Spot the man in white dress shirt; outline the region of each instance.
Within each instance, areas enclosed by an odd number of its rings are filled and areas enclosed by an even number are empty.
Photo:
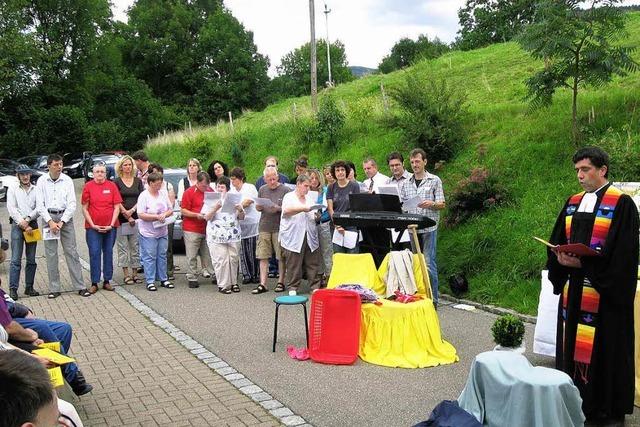
[[[363,168],[367,179],[364,180],[362,184],[363,190],[367,191],[370,193],[378,193],[378,186],[382,185],[386,185],[389,179],[389,177],[380,173],[379,174],[377,162],[372,158],[368,158],[363,161]]]
[[[44,224],[43,234],[47,236],[47,228],[52,235],[60,238],[48,239],[44,241],[49,281],[49,298],[55,298],[60,296],[61,286],[58,265],[59,261],[58,252],[58,240],[62,245],[69,273],[73,286],[81,296],[87,297],[91,295],[83,283],[82,272],[77,249],[73,217],[77,206],[74,185],[72,179],[62,172],[63,158],[57,154],[50,154],[47,159],[49,171],[38,179],[36,186],[36,206]]]
[[[279,233],[279,238],[285,263],[286,282],[289,290],[297,291],[301,282],[304,269],[312,290],[319,289],[321,283],[320,268],[322,259],[319,248],[319,241],[317,229],[315,222],[315,211],[311,211],[310,207],[316,204],[317,196],[308,195],[310,184],[308,176],[303,174],[296,177],[296,190],[285,194],[282,203],[282,210]]]
[[[37,228],[36,192],[34,187],[30,182],[32,170],[25,165],[20,165],[16,170],[16,175],[19,181],[18,186],[10,186],[7,192],[7,209],[10,216],[11,230],[11,259],[9,281],[9,294],[14,300],[18,300],[18,291],[20,276],[22,255],[24,250],[26,259],[25,272],[25,295],[32,296],[40,295],[34,288],[34,280],[37,266],[35,258],[37,245],[37,241],[26,242],[24,233],[30,233]]]

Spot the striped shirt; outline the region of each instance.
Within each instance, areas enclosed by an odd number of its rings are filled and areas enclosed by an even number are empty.
[[[425,175],[420,184],[416,187],[415,175],[408,179],[404,179],[400,192],[400,198],[403,202],[417,196],[421,197],[421,201],[429,200],[438,203],[445,203],[442,180],[437,176],[425,171]],[[422,232],[431,232],[437,229],[440,218],[440,210],[429,208],[424,209],[418,208],[407,210],[412,213],[425,215],[436,222],[436,225],[422,230]]]

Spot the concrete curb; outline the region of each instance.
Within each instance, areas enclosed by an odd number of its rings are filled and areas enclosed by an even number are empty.
[[[513,310],[486,304],[478,303],[474,301],[456,298],[449,295],[444,294],[440,294],[440,299],[453,303],[458,304],[464,304],[472,306],[482,310],[488,312],[498,315],[511,314],[519,318],[524,322],[535,324],[537,323],[537,316],[531,316],[519,313]]]

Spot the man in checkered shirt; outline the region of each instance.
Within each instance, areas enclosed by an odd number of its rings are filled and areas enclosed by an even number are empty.
[[[442,183],[439,177],[426,171],[427,159],[426,152],[419,147],[410,152],[410,162],[414,175],[410,178],[404,180],[400,190],[400,197],[403,202],[418,196],[420,200],[416,209],[409,209],[408,212],[425,215],[435,221],[436,225],[419,231],[422,251],[427,261],[434,303],[437,308],[438,301],[438,275],[436,259],[437,229],[440,217],[440,210],[445,209],[445,200]]]

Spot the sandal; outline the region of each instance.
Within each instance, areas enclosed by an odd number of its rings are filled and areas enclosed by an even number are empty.
[[[263,293],[268,292],[268,290],[264,285],[260,284],[256,287],[256,288],[252,290],[252,294],[259,294]]]
[[[226,294],[230,294],[232,293],[231,289],[221,288],[220,288],[217,290],[221,293]]]
[[[139,284],[143,283],[143,279],[139,277],[135,276],[132,277],[133,281],[137,284]]]
[[[175,286],[171,282],[167,280],[167,281],[162,282],[161,285],[162,287],[170,289],[174,289]]]
[[[128,275],[127,277],[125,277],[123,282],[124,282],[125,285],[133,285],[135,283],[135,279],[129,276]]]
[[[232,292],[236,293],[240,292],[240,287],[236,284],[234,284],[231,289],[232,291]]]
[[[150,291],[157,291],[157,289],[154,283],[148,283],[146,286],[147,290]]]
[[[62,294],[59,292],[52,292],[48,294],[48,299],[54,299],[60,296]]]
[[[88,291],[90,290],[84,289],[78,291],[78,295],[82,296],[83,297],[88,297],[92,295],[92,293]]]
[[[283,292],[285,291],[285,287],[283,283],[279,282],[278,282],[274,290],[276,292]]]

